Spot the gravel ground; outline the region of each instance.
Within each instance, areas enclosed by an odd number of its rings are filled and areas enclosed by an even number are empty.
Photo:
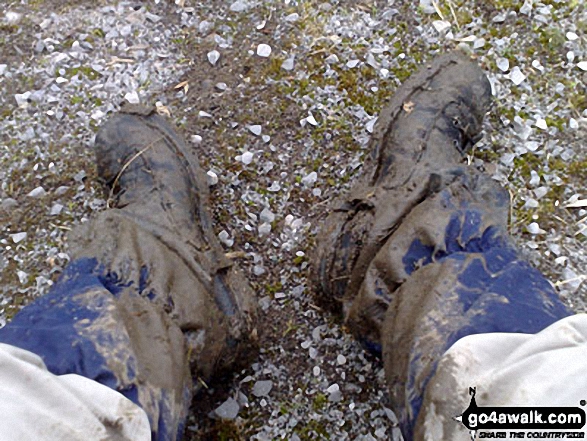
[[[92,1],[24,0],[0,5],[0,228],[0,325],[10,319],[18,309],[50,288],[68,261],[66,232],[106,206],[93,166],[91,145],[98,125],[125,100],[156,104],[160,112],[171,117],[200,156],[211,186],[219,238],[247,272],[259,298],[263,348],[255,365],[228,378],[218,379],[194,405],[185,439],[239,440],[304,439],[401,439],[393,413],[388,409],[381,364],[360,349],[336,318],[316,307],[306,265],[316,230],[330,199],[346,189],[360,169],[368,138],[382,104],[415,68],[441,52],[460,46],[476,57],[491,79],[496,98],[494,108],[486,122],[486,135],[468,160],[473,166],[482,167],[511,190],[511,233],[529,259],[548,275],[568,304],[576,311],[585,311],[587,296],[587,255],[583,249],[587,236],[587,158],[582,145],[587,119],[585,91],[587,13],[582,1],[517,2],[508,0],[479,1],[294,1]]]

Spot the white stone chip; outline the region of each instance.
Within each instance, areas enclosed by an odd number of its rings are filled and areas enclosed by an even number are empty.
[[[268,235],[271,231],[271,224],[267,223],[262,223],[264,224],[259,225],[258,230],[259,236],[263,236]]]
[[[266,270],[265,269],[262,265],[254,265],[253,270],[253,274],[257,276],[259,276],[265,274]]]
[[[128,101],[129,103],[134,104],[138,104],[140,103],[140,99],[138,94],[136,91],[132,91],[125,94],[124,99]]]
[[[220,53],[216,50],[213,50],[207,53],[207,58],[211,65],[214,66],[215,66],[220,57]]]
[[[368,133],[373,133],[374,126],[376,123],[378,118],[373,118],[367,122],[365,127]]]
[[[541,234],[545,234],[546,232],[547,231],[543,230],[540,228],[538,223],[534,222],[533,222],[527,226],[527,231],[531,234],[536,235]]]
[[[315,376],[319,376],[321,372],[321,370],[319,366],[315,366],[313,369],[313,375]]]
[[[529,182],[529,185],[532,187],[536,187],[540,182],[540,177],[536,171],[533,170],[529,173],[531,173],[531,178]]]
[[[55,215],[59,215],[62,211],[64,207],[64,206],[58,203],[54,203],[50,211],[50,215],[55,216]]]
[[[570,41],[574,41],[578,39],[580,37],[574,32],[570,31],[566,33],[566,38]]]
[[[19,107],[24,108],[28,106],[28,100],[31,96],[31,92],[27,91],[22,94],[15,94],[15,99]]]
[[[337,55],[335,54],[330,54],[325,60],[326,63],[330,64],[334,64],[339,62],[339,59]]]
[[[579,128],[579,124],[577,120],[576,119],[571,117],[568,124],[570,129],[572,129],[574,130]]]
[[[228,398],[227,400],[214,410],[214,412],[219,418],[228,420],[232,420],[236,418],[240,409],[238,402],[233,398]]]
[[[544,186],[542,186],[533,190],[535,195],[536,199],[540,199],[545,196],[548,192],[548,188]]]
[[[539,60],[533,60],[531,64],[532,64],[532,68],[533,67],[541,72],[545,71],[544,70],[544,66],[542,66]]]
[[[507,72],[505,71],[509,70],[509,60],[506,58],[498,58],[496,62],[497,66],[502,72]]]
[[[22,241],[27,238],[27,233],[25,232],[18,232],[20,233],[11,234],[10,236],[13,242],[16,244]]]
[[[521,84],[526,78],[527,77],[523,74],[518,66],[517,66],[512,69],[510,76],[511,81],[516,85],[516,86]]]
[[[46,193],[45,189],[41,186],[37,187],[27,194],[28,197],[38,198],[42,197],[46,195]]]
[[[309,112],[309,114],[305,119],[306,122],[313,126],[318,126],[318,123],[315,118],[311,112]]]
[[[272,211],[267,208],[264,208],[261,212],[259,216],[260,221],[264,223],[272,223],[275,219],[275,215]]]
[[[292,55],[292,56],[282,62],[281,68],[287,71],[292,71],[294,68],[295,58],[296,57]]]
[[[301,182],[306,186],[309,187],[313,186],[316,182],[318,177],[316,172],[312,170],[309,174],[302,178]]]
[[[239,0],[238,0],[231,4],[230,9],[233,12],[242,12],[248,9],[250,5],[246,2]]]
[[[252,126],[248,126],[249,131],[255,135],[257,136],[261,135],[262,130],[262,126],[260,125],[250,125]]]
[[[441,20],[434,20],[432,24],[436,31],[441,34],[445,32],[451,27],[451,23],[447,21]]]
[[[541,118],[537,118],[535,124],[535,126],[543,130],[547,130],[548,128],[547,124],[545,119]]]
[[[254,155],[252,152],[246,151],[242,154],[241,158],[241,162],[246,165],[248,165],[252,163],[254,156]]]
[[[6,11],[4,15],[5,22],[11,25],[18,23],[22,18],[23,14],[18,12],[12,11]]]
[[[270,392],[273,386],[273,382],[270,380],[258,380],[254,385],[252,389],[252,394],[256,396],[257,397],[262,397],[267,396]]]
[[[564,287],[571,293],[575,292],[579,287],[585,279],[584,275],[579,276],[577,273],[567,266],[563,269],[562,274],[562,282],[564,282]]]
[[[97,109],[91,114],[91,118],[96,121],[100,120],[101,119],[105,116],[105,113],[102,111],[98,109]]]
[[[209,186],[213,186],[217,184],[219,179],[218,178],[217,174],[214,171],[210,170],[208,171],[207,172],[207,182]]]
[[[29,277],[27,273],[21,270],[17,270],[17,275],[21,284],[25,284],[28,280],[28,276]]]
[[[524,205],[524,208],[535,208],[539,207],[539,202],[536,200],[532,198],[527,198]]]
[[[531,1],[526,0],[522,6],[519,11],[521,14],[528,15],[532,10],[532,1],[530,0]]]
[[[577,67],[582,70],[585,71],[587,71],[587,61],[582,61],[578,63],[577,62]]]
[[[258,45],[257,50],[256,52],[258,56],[266,58],[270,56],[272,50],[270,46],[266,44],[263,43]]]
[[[198,116],[204,118],[212,118],[213,116],[209,113],[205,111],[200,110],[198,113]]]
[[[230,247],[234,244],[234,240],[230,238],[229,234],[226,230],[222,230],[218,235],[219,240],[223,243],[228,247]]]
[[[340,354],[337,357],[337,364],[340,365],[344,365],[346,362],[346,357],[344,355]]]
[[[332,393],[340,391],[340,388],[338,384],[336,382],[328,387],[326,391],[329,393]]]
[[[299,14],[297,13],[292,13],[283,18],[285,19],[284,20],[291,23],[299,20]]]

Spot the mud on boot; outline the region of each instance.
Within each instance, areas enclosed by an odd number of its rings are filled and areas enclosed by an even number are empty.
[[[208,187],[197,158],[167,121],[149,109],[138,106],[127,106],[122,112],[111,117],[98,132],[95,145],[98,173],[105,184],[110,208],[76,230],[71,241],[74,259],[91,258],[97,261],[96,271],[120,291],[120,297],[133,290],[166,312],[172,321],[183,333],[193,375],[206,381],[214,374],[238,364],[244,364],[256,353],[257,337],[254,294],[244,276],[225,255],[213,230],[208,207]],[[151,328],[153,338],[157,337],[157,330]],[[196,390],[202,385],[195,381]]]
[[[464,154],[480,137],[483,118],[489,106],[491,95],[489,81],[476,63],[459,52],[440,56],[424,66],[398,89],[387,106],[381,111],[369,145],[370,152],[365,161],[361,176],[348,194],[333,203],[317,239],[317,250],[313,264],[313,278],[318,288],[318,302],[337,312],[342,312],[346,317],[364,279],[367,267],[385,241],[398,227],[404,218],[416,205],[443,188],[464,172],[460,164]],[[372,313],[382,315],[388,306],[384,300]]]

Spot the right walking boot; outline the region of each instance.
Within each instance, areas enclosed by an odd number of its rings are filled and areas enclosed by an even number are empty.
[[[536,333],[569,314],[547,280],[521,257],[507,234],[509,195],[496,181],[472,168],[460,164],[461,156],[478,137],[490,96],[489,83],[480,68],[461,55],[451,54],[439,57],[403,85],[382,114],[372,141],[372,153],[361,180],[328,217],[318,244],[318,256],[315,267],[322,298],[342,307],[348,328],[367,348],[382,355],[392,408],[398,417],[404,440],[449,440],[460,429],[452,419],[457,413],[445,397],[449,394],[467,394],[467,390],[457,391],[449,389],[457,383],[447,370],[435,378],[438,362],[450,347],[461,338],[474,334],[497,333]]]
[[[488,109],[491,95],[489,82],[480,68],[473,61],[456,52],[438,57],[406,81],[396,92],[380,114],[370,142],[370,152],[365,161],[361,175],[349,194],[334,202],[318,236],[313,278],[318,287],[319,302],[335,312],[342,312],[346,320],[365,277],[369,264],[390,235],[397,229],[407,214],[418,204],[447,185],[463,173],[462,158],[469,149],[480,137],[483,118]],[[356,335],[375,352],[380,352],[378,331],[389,302],[384,296],[377,296],[367,303],[369,307],[362,312],[367,320]]]

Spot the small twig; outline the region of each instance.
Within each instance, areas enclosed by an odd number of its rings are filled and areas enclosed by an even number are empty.
[[[460,25],[452,4],[452,2],[453,1],[449,0],[448,1],[449,8],[454,19],[457,27],[460,31]]]
[[[225,257],[229,259],[242,258],[246,257],[246,253],[243,251],[233,251],[235,252],[231,252],[225,253]]]
[[[579,275],[579,276],[569,279],[563,281],[559,281],[554,284],[556,287],[560,286],[577,281],[581,281],[581,282],[587,279],[587,275]]]
[[[198,377],[198,382],[200,382],[205,389],[209,389],[209,386],[206,384],[202,378]]]
[[[574,235],[575,236],[577,236],[582,233],[586,230],[587,230],[587,224],[583,225]]]
[[[444,20],[444,17],[441,11],[438,6],[437,2],[434,0],[432,0],[432,3],[434,8],[436,12],[439,16],[441,20]]]
[[[131,64],[135,63],[137,61],[134,59],[124,58],[120,58],[115,56],[115,57],[111,58],[113,59],[107,63],[106,64],[107,67],[120,63],[124,63]]]
[[[144,148],[131,157],[131,159],[126,162],[118,173],[111,187],[107,203],[107,207],[111,209],[111,204],[114,195],[114,191],[123,172],[139,157],[158,142],[164,138],[160,137],[149,144]]]
[[[67,231],[71,231],[71,228],[69,227],[64,226],[60,225],[55,225],[57,224],[50,223],[49,225],[52,227],[60,229]]]

